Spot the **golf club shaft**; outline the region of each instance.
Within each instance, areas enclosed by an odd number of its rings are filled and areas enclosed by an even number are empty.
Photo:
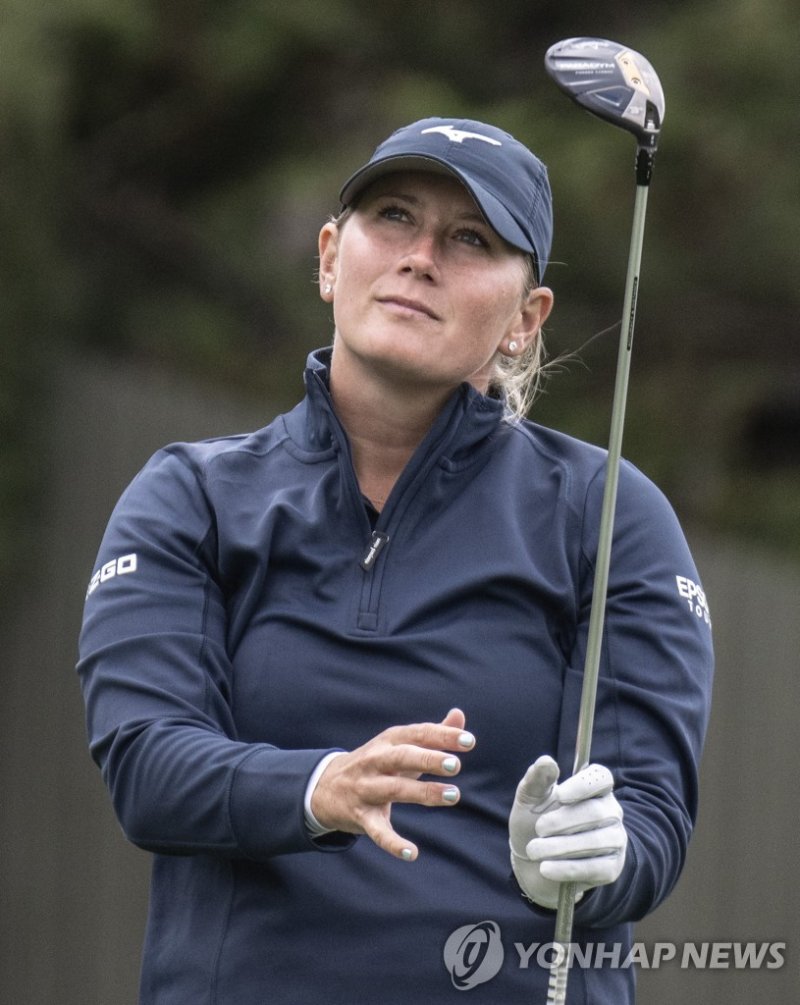
[[[647,200],[649,188],[647,184],[637,184],[617,364],[605,482],[584,670],[573,773],[580,771],[589,764],[604,624],[612,541],[631,356]],[[565,1005],[570,959],[570,947],[576,891],[575,883],[563,883],[560,888],[554,939],[557,953],[551,969],[547,1005]]]

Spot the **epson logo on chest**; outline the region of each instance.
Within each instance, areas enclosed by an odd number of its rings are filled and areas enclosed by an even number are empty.
[[[107,562],[92,575],[86,593],[87,598],[97,589],[99,585],[115,577],[136,572],[138,565],[137,553],[132,553]]]

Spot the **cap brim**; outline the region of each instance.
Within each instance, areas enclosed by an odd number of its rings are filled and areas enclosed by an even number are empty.
[[[399,154],[368,163],[348,179],[340,193],[340,201],[344,207],[351,205],[366,188],[379,178],[387,174],[404,171],[425,171],[453,176],[463,184],[480,209],[487,222],[497,234],[510,244],[523,252],[537,256],[536,250],[514,218],[497,198],[462,172],[443,160],[430,155],[417,155]]]

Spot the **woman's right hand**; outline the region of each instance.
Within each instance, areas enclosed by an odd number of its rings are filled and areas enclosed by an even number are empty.
[[[475,736],[465,731],[465,714],[457,708],[450,711],[441,723],[425,723],[390,727],[353,751],[333,758],[320,777],[311,799],[311,810],[316,820],[326,828],[356,834],[366,834],[381,849],[406,861],[413,861],[419,855],[417,846],[395,832],[391,823],[391,805],[396,802],[432,807],[455,806],[461,795],[456,785],[420,779],[423,774],[454,778],[461,770],[461,761],[453,752],[466,753],[475,746]]]

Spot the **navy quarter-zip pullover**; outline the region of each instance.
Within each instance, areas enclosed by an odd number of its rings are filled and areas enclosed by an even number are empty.
[[[471,1003],[545,1001],[547,976],[529,947],[553,941],[553,914],[531,907],[510,879],[507,821],[518,780],[542,752],[557,756],[564,778],[571,772],[602,498],[605,452],[535,424],[503,421],[503,404],[464,384],[451,398],[394,488],[382,512],[371,522],[327,388],[329,349],[309,356],[304,402],[256,433],[164,448],[153,457],[121,497],[107,528],[87,596],[79,663],[91,745],[127,837],[155,856],[140,998],[142,1005],[436,1005],[458,1001],[466,972]],[[613,771],[630,843],[625,868],[617,883],[591,891],[576,906],[575,942],[618,946],[621,965],[632,943],[631,923],[661,903],[679,876],[696,811],[698,763],[707,722],[712,670],[710,621],[705,596],[679,524],[662,494],[635,467],[622,463],[592,757]],[[459,777],[462,801],[451,810],[395,805],[394,827],[420,845],[419,861],[406,864],[378,850],[369,839],[336,834],[313,841],[305,826],[303,800],[309,776],[326,753],[355,748],[390,725],[439,720],[457,704],[478,741]],[[577,967],[570,979],[570,1001],[621,1005],[634,999],[632,966]],[[453,931],[492,921],[484,970],[453,962]]]

